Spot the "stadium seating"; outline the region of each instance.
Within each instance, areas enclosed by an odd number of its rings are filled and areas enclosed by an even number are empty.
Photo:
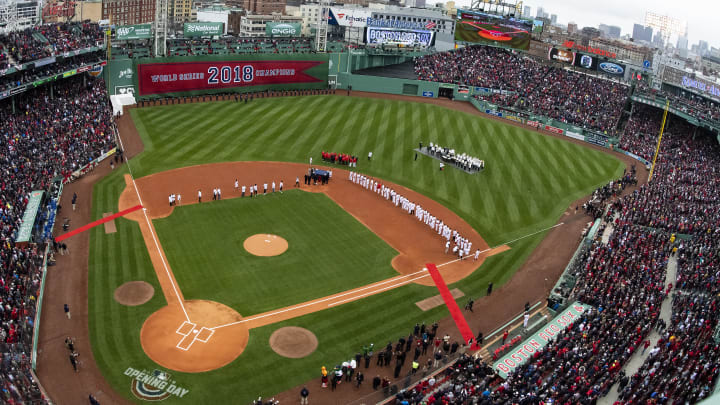
[[[0,143],[7,146],[0,151],[0,167],[3,173],[0,178],[0,288],[0,350],[2,357],[0,364],[0,402],[11,404],[38,404],[45,403],[37,386],[30,375],[30,360],[36,303],[39,291],[44,250],[40,246],[16,247],[14,240],[31,190],[48,188],[53,177],[68,174],[114,146],[114,122],[104,82],[100,79],[94,79],[85,87],[81,76],[55,82],[52,98],[48,87],[41,87],[18,96],[14,114],[11,103],[0,103]]]
[[[572,271],[578,280],[573,291],[564,293],[594,307],[529,362],[518,369],[504,381],[488,370],[487,364],[465,360],[465,364],[474,364],[469,371],[458,373],[433,395],[434,403],[533,403],[593,403],[619,382],[619,399],[625,403],[695,403],[709,396],[717,380],[720,356],[713,334],[718,326],[720,280],[717,275],[720,240],[720,209],[718,202],[720,159],[720,148],[713,136],[690,136],[691,126],[675,119],[662,145],[657,168],[652,182],[613,202],[609,187],[600,193],[610,206],[606,214],[603,210],[594,211],[612,227],[607,244],[599,238],[583,250]],[[661,337],[635,375],[625,376],[621,369],[654,329]],[[642,128],[659,128],[660,113],[636,105],[634,120],[655,122],[639,124],[631,122],[625,134],[635,134]],[[625,143],[629,151],[640,155],[653,147],[656,137],[643,137]],[[672,300],[672,314],[669,325],[658,316],[664,299]],[[665,280],[667,262],[677,258],[677,280]],[[690,234],[691,238],[680,238],[679,234]]]
[[[46,24],[18,31],[14,31],[0,36],[0,48],[4,48],[7,54],[0,58],[0,65],[5,57],[8,65],[17,65],[35,61],[47,57],[55,55],[62,55],[67,52],[97,46],[103,42],[103,34],[98,25],[86,21],[81,23],[64,23]]]
[[[612,135],[616,127],[623,107],[629,93],[629,88],[623,84],[546,65],[526,56],[522,56],[514,52],[498,48],[474,46],[450,52],[443,52],[415,58],[415,71],[419,80],[424,80],[481,87],[509,92],[513,94],[492,96],[492,102],[507,107],[515,107],[531,113],[552,118],[562,122],[589,129],[597,130]]]

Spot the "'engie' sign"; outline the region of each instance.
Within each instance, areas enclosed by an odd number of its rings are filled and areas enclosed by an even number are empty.
[[[581,317],[581,315],[593,307],[578,302],[577,301],[564,310],[532,336],[524,341],[518,346],[494,364],[494,370],[504,379],[515,371],[515,369],[521,366],[531,359],[535,353],[542,350],[547,344],[555,339],[559,333],[567,328]]]

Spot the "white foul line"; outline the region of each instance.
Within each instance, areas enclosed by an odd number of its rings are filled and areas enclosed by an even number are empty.
[[[214,330],[225,327],[243,323],[303,308],[324,302],[329,301],[362,291],[375,288],[382,285],[419,274],[428,271],[424,268],[416,272],[401,276],[392,278],[381,282],[340,294],[291,307],[260,315],[248,317],[238,321],[209,328],[210,330]],[[402,281],[380,289],[371,291],[355,297],[327,304],[327,307],[331,307],[363,297],[381,292],[428,276],[430,274],[426,274],[409,280]],[[512,240],[498,245],[496,247],[484,249],[481,254],[501,246],[510,244],[545,231],[564,225],[564,221],[555,225]],[[438,268],[460,261],[462,259],[455,259],[435,266]],[[474,254],[462,257],[464,259],[475,256]]]
[[[190,322],[190,319],[178,292],[178,290],[170,273],[162,252],[160,249],[159,244],[154,233],[152,226],[147,215],[147,209],[143,207],[143,213],[157,250],[166,273],[176,296],[187,321]],[[127,165],[140,205],[143,205],[141,197],[132,172],[129,159],[127,159]],[[125,150],[121,137],[118,130],[118,139],[123,150]]]

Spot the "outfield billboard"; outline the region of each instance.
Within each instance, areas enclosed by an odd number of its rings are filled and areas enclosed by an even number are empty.
[[[183,29],[183,33],[184,37],[199,37],[216,36],[220,36],[224,34],[224,23],[220,22],[194,22],[192,23],[184,23]]]
[[[523,20],[512,18],[503,18],[499,16],[479,12],[475,12],[464,10],[458,10],[455,31],[455,41],[459,42],[480,43],[513,48],[524,50],[528,50],[530,45],[531,33],[533,29],[533,25],[532,21]]]
[[[336,25],[348,27],[356,27],[365,28],[367,25],[367,20],[371,18],[372,15],[370,10],[366,8],[350,8],[330,7],[328,17],[328,25]]]
[[[552,61],[564,63],[574,65],[576,56],[575,52],[565,50],[561,50],[556,48],[550,48],[548,52],[548,59]]]
[[[297,54],[295,55],[238,55],[234,58],[226,55],[191,57],[147,58],[137,60],[135,66],[136,97],[149,98],[171,95],[183,95],[206,94],[221,92],[239,92],[262,91],[270,89],[322,89],[327,87],[328,69],[328,54]]]
[[[280,37],[301,36],[301,23],[271,22],[266,22],[266,35],[270,37]]]
[[[597,71],[603,73],[614,76],[624,76],[626,68],[626,66],[622,64],[606,61],[597,63]]]
[[[376,44],[380,45],[389,44],[395,44],[409,46],[419,46],[428,47],[433,45],[434,41],[434,32],[425,30],[394,29],[390,28],[367,27],[365,42],[368,44]]]
[[[576,56],[574,65],[585,69],[596,70],[598,63],[598,58],[594,56],[583,54],[577,53]]]
[[[137,25],[131,25],[121,26],[117,27],[116,32],[116,40],[128,40],[147,39],[152,38],[152,24],[139,24]]]

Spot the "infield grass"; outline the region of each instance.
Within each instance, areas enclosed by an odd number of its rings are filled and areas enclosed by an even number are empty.
[[[130,110],[145,144],[145,151],[130,162],[137,177],[178,167],[215,162],[245,160],[306,162],[311,155],[319,164],[321,150],[352,153],[361,157],[357,170],[401,184],[433,198],[465,218],[492,247],[554,225],[571,202],[623,173],[621,161],[601,152],[488,119],[427,104],[335,96],[258,99],[246,104],[223,102],[165,106]],[[444,306],[423,313],[414,303],[437,294],[435,287],[410,285],[277,324],[251,330],[247,348],[237,360],[218,370],[196,374],[170,372],[178,384],[191,390],[183,400],[172,398],[163,403],[249,403],[252,399],[277,393],[318,376],[321,364],[330,367],[349,358],[369,341],[379,346],[408,333],[416,322],[431,322],[448,315]],[[299,193],[261,201],[229,200],[179,208],[170,217],[154,222],[185,298],[214,299],[231,306],[244,315],[299,302],[276,295],[292,268],[304,273],[307,264],[290,250],[276,259],[283,276],[256,285],[255,279],[270,272],[242,253],[241,241],[249,233],[264,232],[270,224],[290,241],[291,250],[303,234],[291,224],[304,220],[300,214],[288,221],[292,205],[311,216],[315,207],[306,205],[306,199],[318,207],[335,204],[323,197]],[[138,335],[145,318],[165,304],[137,224],[120,218],[116,234],[105,234],[100,227],[91,230],[89,300],[92,347],[99,366],[112,386],[131,400],[130,379],[122,374],[127,367],[151,370],[158,367],[143,353]],[[294,284],[307,275],[331,283],[326,286],[300,284],[315,294],[324,295],[372,279],[386,278],[394,251],[359,229],[356,237],[375,248],[370,256],[359,253],[347,260],[378,266],[362,277],[327,266],[318,269],[318,274],[294,274]],[[545,235],[545,231],[512,243],[511,250],[487,259],[479,270],[454,285],[471,298],[483,295],[489,282],[502,286],[524,262]],[[269,347],[268,338],[275,329],[288,325],[306,327],[319,338],[319,349],[305,359],[280,358]],[[487,170],[473,176],[451,168],[440,173],[437,161],[420,155],[415,162],[413,149],[420,143],[435,142],[487,160]],[[124,185],[123,170],[117,170],[94,186],[93,219],[101,218],[103,212],[117,212],[117,201]],[[138,279],[150,282],[157,289],[153,301],[138,307],[122,307],[112,299],[113,289],[124,282]],[[181,239],[189,232],[218,235],[206,246],[193,248],[200,257],[190,257],[188,242]],[[262,225],[233,211],[246,210],[278,213]],[[313,238],[337,238],[323,234],[322,223],[305,223],[314,232]],[[243,293],[260,300],[254,304],[244,302]],[[373,162],[366,161],[368,151],[373,151]],[[341,245],[334,254],[348,254]],[[352,226],[354,218],[341,219]],[[197,216],[210,222],[200,225]],[[219,232],[230,233],[221,241]]]
[[[245,316],[293,305],[397,276],[397,272],[391,266],[391,260],[398,253],[325,195],[290,189],[283,193],[274,193],[254,198],[238,198],[177,207],[170,216],[153,221],[177,281],[186,299],[209,299],[231,306]],[[281,255],[272,257],[258,257],[247,252],[243,246],[244,239],[253,235],[269,233],[278,235],[288,240],[288,250]]]

